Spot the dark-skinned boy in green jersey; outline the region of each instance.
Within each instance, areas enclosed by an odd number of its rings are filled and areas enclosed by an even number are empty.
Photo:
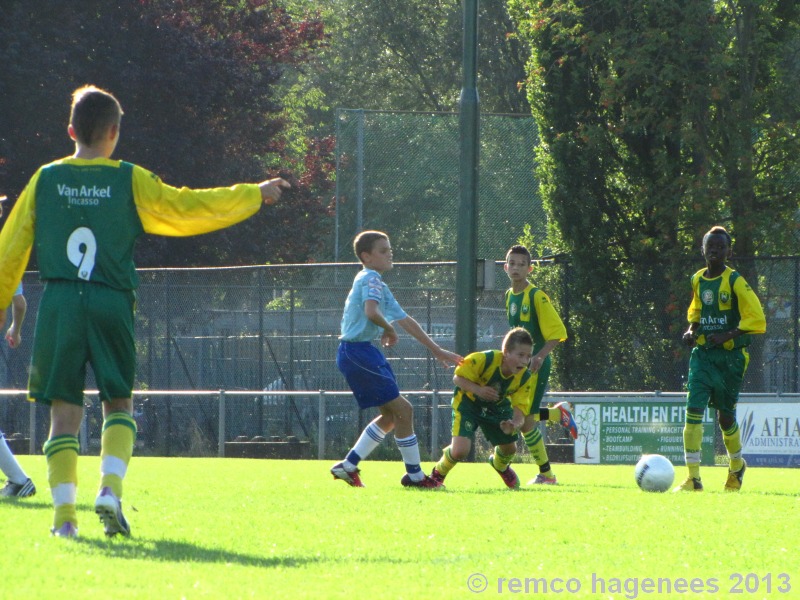
[[[515,245],[507,251],[505,270],[513,286],[505,293],[505,302],[509,327],[524,327],[530,334],[534,343],[530,371],[534,374],[533,395],[529,413],[526,413],[521,432],[532,457],[541,471],[529,484],[556,484],[557,480],[552,470],[542,435],[538,426],[540,420],[558,422],[567,429],[573,439],[577,439],[577,426],[565,402],[558,403],[553,408],[541,407],[541,403],[548,384],[551,368],[551,351],[561,342],[567,339],[566,328],[546,294],[527,280],[532,270],[531,255],[525,246]]]
[[[716,410],[723,439],[730,461],[725,491],[740,491],[747,463],[743,460],[740,432],[736,417],[738,397],[749,360],[748,347],[751,335],[766,333],[766,319],[759,299],[740,274],[726,265],[732,254],[731,237],[723,227],[715,226],[705,234],[701,247],[707,265],[691,277],[693,296],[688,312],[689,327],[682,337],[684,343],[692,349],[689,366],[685,427],[683,433],[684,449],[688,478],[673,491],[702,491],[703,487],[699,473],[703,432],[702,417],[708,405]]]
[[[5,310],[28,262],[32,246],[36,246],[40,277],[45,283],[34,333],[29,386],[30,399],[50,406],[51,421],[50,436],[44,447],[55,512],[52,532],[56,537],[77,538],[77,459],[80,448],[77,435],[83,418],[83,387],[87,363],[92,366],[103,406],[104,421],[101,439],[101,481],[94,507],[107,536],[130,536],[130,527],[121,509],[122,485],[134,447],[136,424],[132,416],[132,392],[135,370],[134,307],[138,278],[133,260],[134,241],[143,232],[182,237],[221,229],[250,217],[264,204],[274,204],[288,184],[282,179],[203,190],[170,187],[144,168],[111,158],[119,139],[122,110],[115,96],[91,85],[74,91],[68,133],[75,143],[75,154],[39,168],[17,201],[0,236],[0,328],[5,322]]]

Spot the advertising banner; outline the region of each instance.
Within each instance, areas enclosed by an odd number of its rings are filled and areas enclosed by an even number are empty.
[[[737,412],[743,447],[743,455],[749,465],[756,466],[791,467],[800,467],[800,403],[795,402],[777,403],[739,401]]]
[[[662,454],[675,464],[684,465],[683,432],[685,417],[685,396],[678,394],[672,399],[653,394],[645,394],[641,396],[629,395],[622,397],[606,396],[564,397],[574,404],[574,413],[579,435],[574,447],[575,464],[635,464],[643,454]],[[704,427],[701,464],[714,465],[714,415],[708,410],[704,414],[703,423]]]

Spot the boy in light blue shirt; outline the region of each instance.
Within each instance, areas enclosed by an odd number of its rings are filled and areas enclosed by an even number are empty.
[[[387,433],[393,431],[407,471],[400,483],[406,487],[429,488],[442,487],[441,483],[432,479],[421,471],[419,448],[413,428],[413,407],[400,393],[394,373],[382,352],[371,343],[379,334],[382,347],[391,347],[397,343],[398,335],[392,323],[396,323],[430,350],[432,354],[444,364],[458,364],[463,360],[461,356],[443,349],[431,339],[415,320],[404,311],[382,279],[382,274],[392,268],[392,251],[388,236],[380,231],[364,231],[354,239],[354,251],[364,268],[357,274],[345,304],[341,325],[341,334],[337,357],[337,366],[344,375],[361,410],[378,406],[381,414],[367,426],[345,459],[331,467],[332,476],[354,487],[365,487],[360,479],[358,464],[380,445]]]
[[[23,498],[35,495],[36,491],[35,486],[15,457],[7,443],[2,431],[0,431],[0,470],[6,477],[5,485],[0,490],[0,497],[12,497]],[[21,342],[21,327],[27,311],[27,303],[24,296],[21,280],[12,298],[12,323],[7,332],[5,338],[10,348],[18,348]],[[0,199],[0,217],[3,217],[3,203],[8,199],[4,194]]]
[[[0,490],[0,497],[12,497],[23,498],[35,495],[36,491],[35,486],[15,457],[6,441],[4,434],[0,430],[0,470],[6,477],[5,485]],[[23,289],[21,281],[12,297],[12,323],[6,335],[6,340],[10,348],[18,348],[21,342],[21,328],[27,309],[27,304],[23,294]],[[2,216],[2,204],[0,204],[0,216]]]
[[[365,301],[369,299],[378,302],[380,311],[389,323],[398,321],[408,316],[396,300],[388,287],[383,281],[380,272],[365,267],[356,276],[346,302],[341,322],[341,340],[352,342],[370,342],[383,332],[382,328],[371,321],[366,317],[364,306]]]

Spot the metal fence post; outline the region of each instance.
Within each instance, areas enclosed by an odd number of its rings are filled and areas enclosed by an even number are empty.
[[[798,386],[798,369],[800,357],[798,346],[800,339],[800,324],[798,324],[798,318],[800,318],[798,303],[800,300],[800,263],[796,257],[794,260],[794,296],[792,304],[791,313],[793,325],[793,335],[792,346],[793,350],[791,371],[792,375],[792,392],[797,393],[800,389]]]
[[[218,404],[219,408],[218,431],[218,457],[224,457],[225,455],[224,447],[225,441],[226,417],[226,404],[225,391],[220,389],[219,394],[219,399]]]
[[[318,403],[318,459],[320,460],[324,459],[325,440],[326,406],[325,390],[319,390]]]
[[[438,449],[438,390],[434,389],[432,392],[431,409],[431,422],[430,426],[431,432],[431,458],[435,457]]]

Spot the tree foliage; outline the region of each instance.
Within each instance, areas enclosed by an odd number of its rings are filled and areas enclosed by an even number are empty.
[[[716,222],[727,225],[735,236],[737,253],[749,255],[774,249],[775,233],[788,251],[797,251],[797,240],[775,230],[792,221],[798,184],[798,101],[786,93],[787,75],[797,64],[798,16],[795,2],[660,0],[653,2],[611,0],[606,2],[510,0],[509,6],[522,36],[533,48],[526,81],[529,98],[540,133],[537,161],[543,199],[551,220],[550,246],[571,256],[569,275],[575,298],[570,315],[574,341],[567,355],[582,376],[574,384],[581,388],[657,386],[672,390],[677,382],[664,379],[664,366],[677,359],[674,340],[685,319],[686,278],[693,267],[678,259],[697,250],[701,234]],[[590,369],[597,348],[604,348],[608,358]],[[633,344],[644,361],[633,361],[625,350]]]
[[[316,69],[309,71],[308,85],[322,89],[332,108],[358,108],[380,110],[450,111],[457,109],[462,80],[462,3],[439,0],[324,0],[320,1],[294,0],[295,9],[302,12],[312,6],[320,9],[329,35],[329,44],[321,56]],[[479,83],[482,112],[528,113],[527,100],[517,85],[524,79],[525,45],[512,34],[514,29],[503,0],[480,0]]]
[[[339,244],[339,257],[353,256],[347,248],[352,237],[362,229],[389,229],[396,255],[402,261],[455,260],[458,255],[456,240],[459,205],[459,122],[457,114],[414,114],[374,111],[339,111],[338,116],[337,142],[341,157],[337,176]],[[508,247],[514,243],[523,224],[533,217],[542,216],[530,154],[536,138],[534,120],[506,115],[483,115],[481,119],[481,136],[479,192],[481,208],[478,215],[478,256],[493,260],[503,257]]]
[[[306,261],[318,246],[321,228],[328,226],[332,140],[311,140],[290,144],[286,137],[287,113],[276,93],[285,70],[302,67],[318,49],[324,38],[321,22],[317,18],[294,19],[275,1],[148,0],[114,3],[91,0],[77,5],[49,0],[34,3],[8,1],[0,15],[0,47],[6,63],[0,75],[0,130],[4,131],[0,146],[0,187],[14,197],[39,165],[72,153],[71,143],[66,133],[71,91],[88,82],[112,90],[119,98],[125,112],[117,155],[154,171],[171,185],[197,187],[230,185],[239,181],[260,181],[281,172],[290,175],[296,185],[284,202],[233,228],[191,240],[148,237],[136,253],[140,266],[239,264],[257,262]]]

